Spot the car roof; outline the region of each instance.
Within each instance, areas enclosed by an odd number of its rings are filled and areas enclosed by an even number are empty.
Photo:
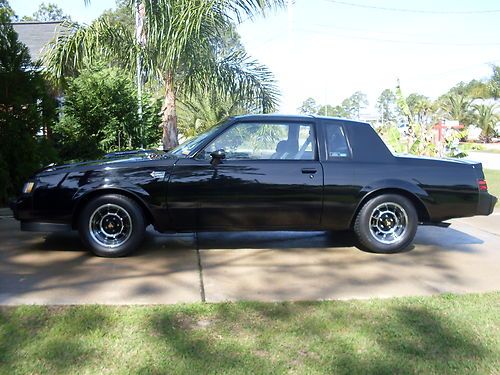
[[[314,119],[333,120],[359,124],[369,124],[365,122],[349,119],[334,117],[314,115],[290,115],[274,113],[275,114],[255,114],[235,116],[231,117],[231,119],[237,120],[260,121],[264,120],[283,121],[301,121]]]

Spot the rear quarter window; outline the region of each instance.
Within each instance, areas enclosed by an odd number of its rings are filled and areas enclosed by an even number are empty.
[[[328,160],[336,160],[349,158],[350,156],[349,148],[343,127],[339,124],[328,124],[325,128],[326,146],[327,152],[327,156]]]

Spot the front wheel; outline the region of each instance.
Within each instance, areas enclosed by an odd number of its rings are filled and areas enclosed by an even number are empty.
[[[80,236],[85,245],[96,255],[104,257],[118,257],[127,255],[136,249],[141,243],[145,233],[145,221],[141,207],[135,202],[129,198],[121,195],[112,194],[100,196],[90,201],[84,208],[81,213],[79,223],[79,230]]]
[[[403,251],[410,245],[414,238],[418,224],[418,216],[414,206],[409,199],[399,195],[391,194],[384,194],[376,197],[368,201],[360,210],[356,218],[354,226],[354,231],[359,241],[363,248],[371,252],[380,253],[394,253]]]

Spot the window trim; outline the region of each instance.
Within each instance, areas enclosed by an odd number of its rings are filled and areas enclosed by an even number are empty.
[[[343,121],[333,120],[321,120],[321,128],[323,141],[322,142],[323,149],[321,154],[321,158],[323,162],[351,162],[353,159],[353,153],[351,144],[346,125]],[[348,156],[342,157],[329,157],[327,134],[327,127],[332,125],[341,127],[346,141],[348,152]]]
[[[288,125],[295,124],[311,126],[314,136],[314,146],[314,157],[311,159],[240,159],[224,159],[224,161],[272,161],[289,162],[298,161],[302,162],[309,161],[319,161],[319,152],[320,154],[318,131],[317,122],[313,119],[310,121],[303,121],[294,119],[294,120],[277,121],[275,120],[258,120],[236,121],[231,124],[219,133],[217,134],[199,149],[192,157],[194,159],[200,161],[208,160],[198,158],[199,155],[202,154],[207,147],[218,138],[224,135],[228,131],[234,127],[241,124],[262,124]]]

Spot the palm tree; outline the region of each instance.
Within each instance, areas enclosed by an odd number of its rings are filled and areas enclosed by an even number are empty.
[[[244,16],[250,17],[272,7],[284,5],[282,0],[143,0],[144,14],[143,43],[137,43],[134,32],[128,28],[118,25],[111,27],[107,20],[101,17],[88,26],[68,24],[72,32],[63,33],[49,45],[44,57],[44,64],[49,74],[59,79],[72,74],[86,64],[90,64],[97,59],[103,59],[123,66],[134,72],[137,65],[136,53],[141,55],[146,77],[150,81],[160,82],[164,92],[162,111],[163,145],[166,150],[178,145],[176,102],[179,94],[190,95],[201,86],[204,90],[217,92],[225,95],[229,93],[242,96],[258,104],[261,111],[266,112],[272,111],[277,104],[278,92],[272,75],[268,69],[240,51],[220,56],[214,47],[221,38],[221,31],[229,28],[232,22],[241,21]]]
[[[431,123],[432,121],[433,104],[429,98],[423,95],[415,93],[412,93],[406,98],[413,121],[419,124],[425,125]]]
[[[247,106],[248,101],[241,98],[237,98],[226,95],[222,96],[216,92],[209,92],[199,89],[190,95],[186,96],[181,95],[178,99],[177,104],[178,125],[180,132],[184,137],[191,137],[210,128],[231,116],[252,112],[254,109]]]
[[[490,97],[491,97],[496,100],[500,97],[500,66],[496,65],[495,64],[492,68],[493,70],[493,74],[489,81],[488,85],[490,93]]]
[[[490,142],[493,135],[495,126],[500,120],[499,115],[494,111],[497,107],[496,103],[492,105],[484,104],[477,104],[473,106],[475,110],[478,125],[483,131],[486,142]]]
[[[471,122],[471,101],[472,101],[469,97],[455,93],[451,93],[443,98],[442,104],[442,108],[446,117],[450,120],[457,120],[460,124],[465,125],[469,125]]]

